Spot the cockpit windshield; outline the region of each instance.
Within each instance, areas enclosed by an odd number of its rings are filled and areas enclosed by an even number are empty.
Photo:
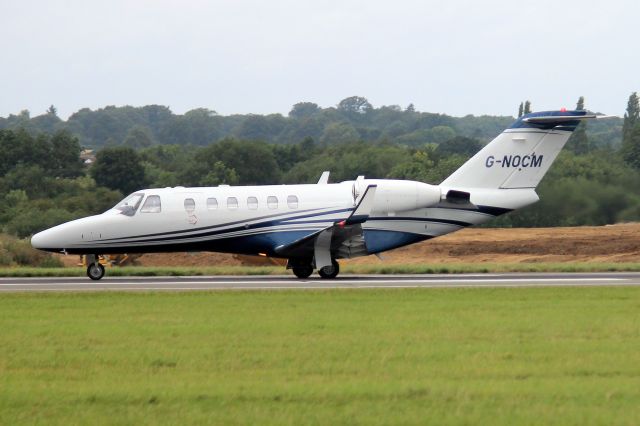
[[[135,193],[130,195],[120,202],[114,208],[121,211],[121,213],[126,215],[133,216],[138,208],[144,196],[144,193]]]

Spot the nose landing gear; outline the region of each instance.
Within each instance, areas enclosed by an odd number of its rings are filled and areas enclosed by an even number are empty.
[[[100,280],[105,274],[105,270],[103,265],[99,263],[99,255],[89,255],[86,257],[87,263],[87,276],[92,280]]]

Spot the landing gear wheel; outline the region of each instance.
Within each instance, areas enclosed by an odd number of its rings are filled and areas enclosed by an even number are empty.
[[[104,266],[99,263],[91,263],[87,268],[87,275],[90,279],[95,280],[99,280],[104,276],[105,272]]]
[[[313,267],[310,265],[297,265],[292,267],[293,272],[296,277],[301,279],[305,279],[309,277],[313,272]]]
[[[331,279],[336,278],[336,277],[339,273],[339,265],[337,261],[333,260],[331,266],[326,266],[318,270],[318,273],[322,279]]]

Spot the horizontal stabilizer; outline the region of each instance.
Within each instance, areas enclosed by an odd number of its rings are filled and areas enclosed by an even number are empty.
[[[594,114],[589,114],[587,115],[583,115],[575,116],[577,115],[555,116],[544,116],[526,117],[522,119],[524,122],[538,124],[561,124],[577,120],[581,120],[594,119],[599,117]]]

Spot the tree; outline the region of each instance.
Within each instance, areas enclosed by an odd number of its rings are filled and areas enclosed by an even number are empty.
[[[456,134],[455,130],[448,126],[436,126],[428,131],[428,138],[427,142],[435,143],[438,144],[446,142],[448,140],[455,138]]]
[[[99,186],[104,186],[108,188],[120,190],[124,194],[128,194],[144,187],[146,183],[144,168],[140,156],[133,148],[119,146],[121,147],[106,148],[98,152],[96,156],[96,161],[90,170],[91,175]]]
[[[236,171],[232,168],[228,168],[222,161],[218,161],[213,164],[213,166],[211,170],[205,177],[200,180],[200,185],[205,186],[216,186],[221,184],[234,185],[238,183],[238,177]]]
[[[54,116],[57,116],[57,111],[56,107],[52,104],[47,110],[46,113]]]
[[[403,135],[407,133],[408,127],[406,123],[399,120],[392,123],[385,127],[384,132],[384,136],[389,137],[387,138],[393,139],[399,136]]]
[[[356,96],[352,96],[344,99],[338,104],[338,110],[347,114],[348,115],[353,116],[357,114],[365,114],[372,110],[372,106],[365,97]]]
[[[518,113],[518,118],[522,117],[524,109],[524,105],[522,101],[519,106]]]
[[[311,116],[312,115],[320,110],[319,106],[317,104],[310,102],[301,102],[295,104],[292,108],[288,115],[290,118],[299,119]]]
[[[246,118],[234,132],[235,136],[240,139],[257,140],[263,140],[268,139],[271,132],[269,121],[266,116],[254,114],[249,114]]]
[[[640,118],[640,106],[637,92],[633,92],[629,97],[627,109],[624,118],[622,138],[623,138],[621,151],[625,162],[635,168],[640,168]]]
[[[78,139],[65,130],[55,133],[51,139],[51,155],[49,168],[53,171],[54,176],[68,178],[78,177],[84,175],[83,166],[80,157],[81,148]]]
[[[628,136],[624,142],[622,152],[625,162],[636,169],[640,169],[640,123],[637,123],[632,131],[628,132]]]
[[[356,129],[352,125],[347,122],[335,123],[328,124],[325,128],[320,141],[325,144],[342,144],[350,142],[354,142],[360,140],[360,135]]]
[[[528,100],[527,100],[524,105],[523,115],[524,114],[528,114],[532,112],[531,107],[531,102]]]
[[[0,176],[4,175],[11,170],[18,160],[18,150],[20,142],[17,133],[10,130],[0,130]],[[31,137],[26,132],[22,132],[28,137]]]
[[[411,103],[406,107],[405,112],[412,113],[416,112],[415,107],[413,103]]]
[[[112,148],[118,146],[118,142],[115,139],[110,137],[105,142],[103,147],[106,148]]]
[[[34,137],[24,129],[20,129],[15,131],[8,130],[0,131],[0,177],[19,165],[39,165],[44,171],[50,167],[51,149],[51,144],[46,135],[40,134]]]
[[[123,145],[136,149],[140,149],[150,147],[153,143],[152,136],[150,131],[147,127],[139,126],[133,126],[129,131],[123,143]]]
[[[300,143],[300,149],[305,155],[309,155],[313,154],[316,149],[316,145],[315,141],[312,137],[306,136]]]
[[[52,188],[48,187],[47,183],[47,172],[41,167],[37,165],[31,165],[19,164],[14,166],[11,171],[4,176],[3,185],[7,190],[22,189],[31,197],[43,197],[48,195]]]
[[[413,154],[410,160],[395,165],[389,173],[390,178],[411,180],[422,181],[420,182],[434,181],[433,177],[429,174],[434,168],[436,163],[435,156],[432,149],[428,149],[423,151],[418,151]]]
[[[187,112],[182,116],[173,116],[163,127],[159,134],[160,142],[167,144],[176,144],[185,145],[189,144],[200,145],[206,145],[219,139],[220,135],[221,119],[216,112],[205,108],[198,108]]]
[[[389,173],[388,177],[402,179],[415,180],[428,183],[437,184],[441,182],[463,164],[468,158],[468,156],[455,154],[441,158],[434,151],[432,147],[427,147],[426,149],[415,152],[409,161],[398,162]]]
[[[268,144],[264,142],[227,139],[202,149],[196,153],[195,162],[197,167],[205,170],[205,176],[219,161],[227,169],[233,170],[237,177],[237,183],[244,185],[275,184],[280,181],[280,170],[272,150]],[[221,172],[223,177],[229,177],[230,175]]]
[[[137,117],[131,114],[133,107],[117,108],[114,106],[108,106],[93,112],[89,108],[82,109],[71,115],[67,123],[73,131],[83,135],[82,143],[87,146],[98,147],[103,146],[105,142],[108,138],[113,138],[118,141],[123,141],[129,128],[133,125]]]
[[[297,119],[291,119],[287,120],[286,124],[282,131],[278,136],[278,142],[287,143],[297,143],[308,137],[315,139],[319,139],[322,134],[324,127],[323,118],[321,114],[314,114],[314,115]]]
[[[577,154],[583,154],[588,153],[590,149],[589,140],[586,132],[587,128],[587,123],[583,121],[577,127],[574,131],[567,143],[567,147]],[[576,110],[584,110],[584,97],[581,96],[578,101],[576,106]]]
[[[636,125],[639,121],[640,111],[640,105],[638,96],[637,92],[633,92],[630,96],[628,101],[628,105],[624,116],[623,131],[622,138],[623,136],[623,149],[625,148],[626,142]]]
[[[218,140],[220,137],[220,118],[216,111],[203,108],[198,108],[185,113],[184,118],[190,130],[190,137],[188,141],[182,141],[200,145],[206,145]]]
[[[51,134],[61,127],[62,121],[56,114],[48,110],[47,113],[40,115],[30,119],[29,124],[29,128],[31,128],[35,131]]]
[[[479,151],[483,147],[480,141],[476,139],[461,136],[457,136],[438,145],[435,151],[438,156],[443,157],[449,156],[453,154],[461,154],[470,157]]]
[[[420,129],[413,132],[405,134],[399,136],[394,138],[395,143],[402,145],[411,146],[421,146],[425,144],[430,142],[430,130]]]
[[[146,118],[147,126],[152,130],[154,137],[158,138],[160,130],[164,124],[169,123],[173,115],[171,111],[168,107],[159,105],[148,105],[141,108],[142,115]]]

